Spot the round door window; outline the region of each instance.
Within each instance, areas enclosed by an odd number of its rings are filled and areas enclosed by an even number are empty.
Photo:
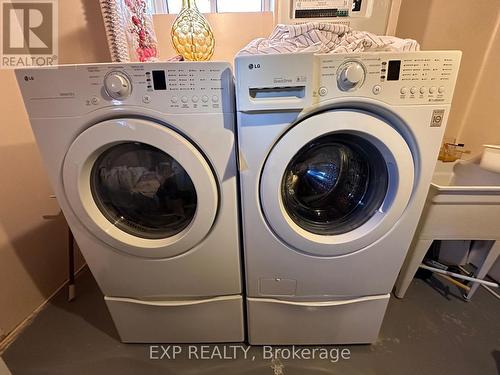
[[[285,210],[294,222],[306,231],[322,235],[336,235],[346,233],[359,227],[369,220],[381,206],[385,198],[388,187],[388,171],[383,157],[376,147],[363,137],[352,134],[333,133],[315,139],[307,144],[295,155],[286,168],[281,185],[281,194]]]
[[[192,180],[184,169],[176,160],[166,153],[152,146],[142,143],[128,142],[118,144],[107,149],[98,157],[91,170],[90,182],[91,192],[97,206],[103,215],[113,224],[128,234],[147,239],[160,239],[174,236],[186,228],[194,218],[197,206],[197,195]]]

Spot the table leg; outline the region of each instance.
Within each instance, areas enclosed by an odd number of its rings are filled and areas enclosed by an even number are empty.
[[[426,239],[422,240],[417,240],[410,249],[400,272],[396,283],[395,294],[397,298],[403,298],[422,261],[431,245],[432,245],[433,239]]]
[[[500,255],[500,241],[495,241],[493,244],[481,266],[478,267],[474,275],[475,278],[482,279],[485,277],[497,259]],[[470,300],[480,285],[479,283],[473,283],[469,292],[465,296],[466,300]]]

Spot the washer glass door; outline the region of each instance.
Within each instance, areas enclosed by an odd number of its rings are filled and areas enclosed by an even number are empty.
[[[385,161],[380,152],[368,140],[356,135],[343,133],[327,135],[316,139],[306,144],[294,157],[288,165],[283,176],[282,187],[282,198],[285,209],[295,223],[304,229],[313,233],[325,235],[336,235],[348,232],[359,227],[370,219],[380,207],[386,195],[388,186],[388,173]]]
[[[260,195],[262,211],[272,231],[284,242],[297,251],[319,256],[335,256],[347,254],[363,249],[389,232],[404,213],[412,195],[415,171],[413,156],[405,140],[389,122],[368,112],[338,109],[319,113],[305,119],[292,126],[276,143],[270,152],[263,168],[260,183]]]

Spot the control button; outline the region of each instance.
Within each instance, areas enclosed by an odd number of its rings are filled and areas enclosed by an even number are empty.
[[[203,94],[202,98],[201,98],[203,103],[207,103],[209,100],[208,96],[204,95]]]
[[[320,96],[324,96],[327,95],[328,91],[329,90],[325,87],[320,87],[318,91],[318,92]]]
[[[444,93],[445,89],[444,86],[440,86],[438,89],[438,91],[440,94]]]
[[[151,102],[151,97],[148,95],[144,95],[142,99],[143,103],[147,104]]]
[[[380,85],[375,85],[372,90],[373,94],[378,95],[381,91],[382,89]]]
[[[178,98],[174,96],[174,97],[171,98],[171,102],[174,103],[174,104],[178,102]]]
[[[212,98],[212,102],[214,103],[218,103],[219,101],[219,97],[217,95],[213,95]]]
[[[95,105],[99,104],[99,98],[97,97],[93,97],[91,98],[91,102],[94,106]]]
[[[425,94],[427,92],[427,88],[425,87],[421,87],[420,89],[420,93],[423,94]]]
[[[435,87],[431,87],[429,90],[430,93],[433,94],[436,92],[437,88]]]
[[[193,103],[197,103],[199,100],[198,96],[193,96],[191,99]]]
[[[417,91],[417,87],[411,87],[410,92],[411,94],[415,94]]]
[[[181,98],[181,102],[183,103],[187,103],[188,102],[188,98],[186,96],[182,96]]]
[[[408,90],[406,87],[402,87],[400,90],[400,92],[402,95],[406,95],[408,91]]]

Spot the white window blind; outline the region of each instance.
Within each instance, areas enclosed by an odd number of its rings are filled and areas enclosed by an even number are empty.
[[[203,13],[223,13],[246,12],[257,12],[270,11],[272,0],[196,0],[196,4],[199,10]],[[177,14],[180,10],[182,6],[182,0],[151,0],[155,13],[162,13]]]

